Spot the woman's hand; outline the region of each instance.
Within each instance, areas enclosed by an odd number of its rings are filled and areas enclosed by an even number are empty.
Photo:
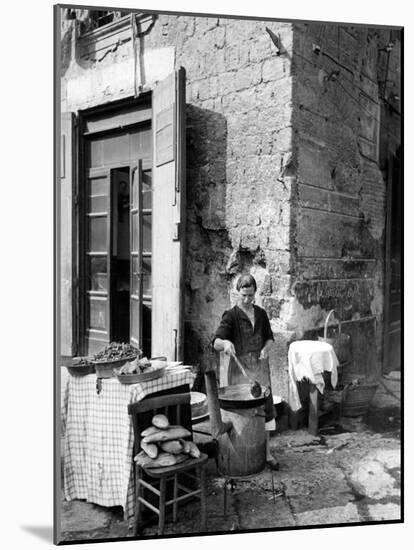
[[[273,341],[271,340],[267,340],[264,346],[261,351],[259,356],[259,360],[266,359],[270,358],[269,357],[270,348],[272,347],[273,343]]]
[[[263,360],[268,358],[269,357],[269,353],[267,349],[265,348],[264,347],[261,351],[259,356],[259,360]]]
[[[224,340],[223,343],[223,349],[224,353],[228,355],[233,356],[235,355],[235,350],[234,346],[232,342],[228,340]]]

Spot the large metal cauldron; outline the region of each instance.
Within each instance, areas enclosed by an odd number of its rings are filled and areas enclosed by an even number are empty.
[[[221,475],[232,477],[242,477],[259,473],[265,468],[266,456],[266,442],[264,405],[266,397],[266,388],[262,387],[262,395],[257,398],[252,397],[250,384],[240,384],[219,389],[218,396],[222,421],[231,423],[232,427],[219,439],[218,454],[218,469]]]

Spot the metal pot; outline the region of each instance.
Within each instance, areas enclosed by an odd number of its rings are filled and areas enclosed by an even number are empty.
[[[214,370],[205,372],[206,387],[211,425],[211,433],[218,443],[217,466],[221,475],[232,477],[243,477],[259,473],[265,468],[266,452],[265,414],[264,407],[267,388],[262,386],[262,395],[256,399],[250,394],[251,384],[243,384],[231,386],[218,390],[216,377]]]
[[[246,409],[258,407],[264,404],[269,392],[268,388],[261,386],[262,390],[261,396],[256,398],[251,395],[251,384],[238,384],[236,385],[232,385],[219,389],[219,395],[218,393],[220,408],[225,410],[232,409]]]

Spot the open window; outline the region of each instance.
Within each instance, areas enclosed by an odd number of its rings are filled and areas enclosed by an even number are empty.
[[[61,291],[62,305],[61,334],[62,354],[94,354],[111,341],[130,342],[138,346],[148,356],[165,355],[170,359],[183,359],[182,303],[185,187],[185,126],[184,69],[157,84],[152,96],[82,112],[80,118],[81,151],[79,199],[74,191],[74,174],[68,171],[69,156],[65,157],[67,174],[62,180],[62,236]],[[70,131],[74,116],[69,113],[65,136],[64,145],[70,152],[75,145]],[[72,290],[77,288],[75,274],[79,272],[79,291],[76,295]],[[79,331],[74,326],[74,319],[79,319]]]

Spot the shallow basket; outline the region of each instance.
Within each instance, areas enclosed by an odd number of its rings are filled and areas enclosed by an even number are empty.
[[[84,376],[95,373],[95,368],[93,363],[91,362],[89,358],[83,358],[79,357],[77,358],[73,358],[71,362],[65,365],[69,373],[73,376]],[[87,364],[79,364],[79,363],[86,360]]]
[[[117,360],[104,362],[93,361],[97,377],[102,378],[112,378],[115,376],[115,372],[124,365],[127,361],[126,359]]]
[[[125,384],[132,384],[151,381],[162,377],[165,371],[166,365],[159,367],[152,370],[148,370],[147,372],[141,373],[121,374],[115,371],[112,375],[116,376],[120,383]]]

